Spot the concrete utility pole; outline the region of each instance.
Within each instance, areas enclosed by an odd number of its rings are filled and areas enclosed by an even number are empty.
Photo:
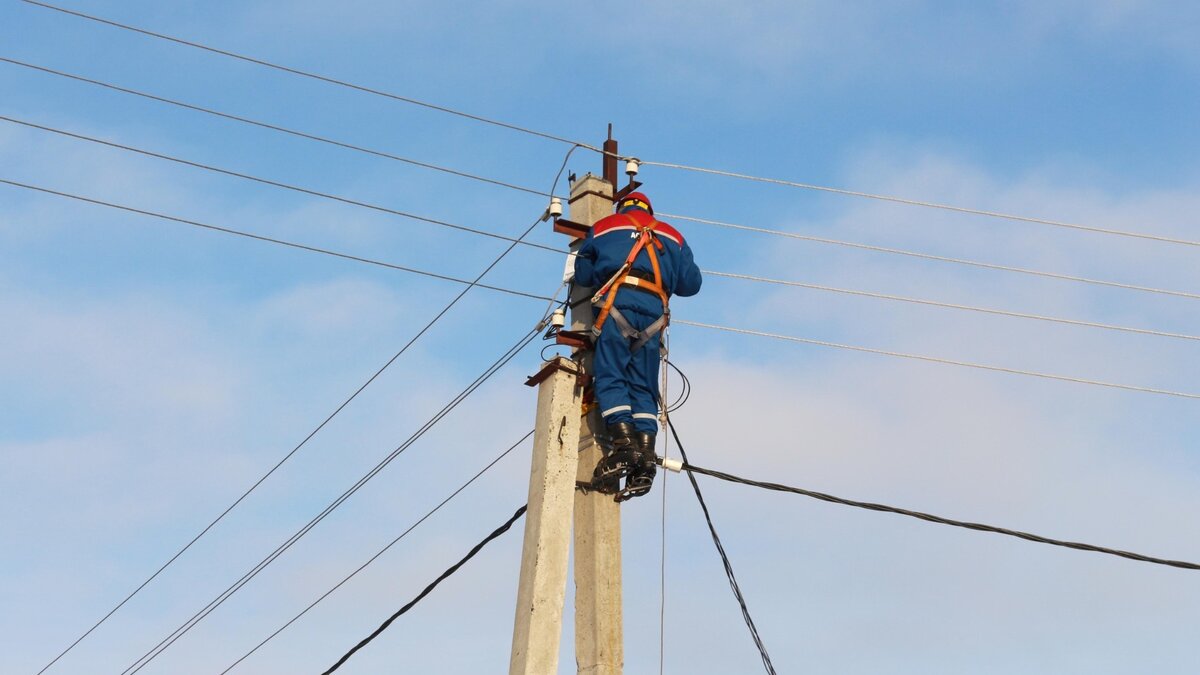
[[[576,658],[578,673],[590,675],[620,675],[623,665],[620,529],[620,508],[610,495],[576,492],[576,480],[589,481],[601,454],[592,431],[600,423],[595,413],[584,414],[576,362],[560,357],[546,363],[530,381],[539,383],[537,416],[524,543],[509,675],[543,675],[557,672],[569,548],[574,517]],[[589,174],[573,183],[569,199],[571,224],[583,227],[571,233],[578,237],[597,220],[611,213],[616,168],[613,160],[610,181]],[[592,309],[588,301],[594,289],[572,287],[570,331],[588,332],[592,324]],[[591,367],[591,354],[586,352],[581,360],[585,372]],[[577,238],[570,247],[575,253],[583,241]]]

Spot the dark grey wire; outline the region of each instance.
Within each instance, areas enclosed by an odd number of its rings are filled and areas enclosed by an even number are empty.
[[[247,584],[377,475],[396,458],[403,453],[519,353],[538,333],[530,331],[472,383],[445,406],[403,443],[395,449],[305,525],[287,539],[270,554],[201,609],[123,671],[122,675],[136,673],[149,664]]]
[[[114,607],[76,639],[39,671],[37,675],[41,675],[87,637],[157,577],[244,500],[251,493],[294,455],[378,377],[472,288],[516,246],[513,242],[500,256],[444,308],[424,328],[298,444],[200,532]],[[2,183],[166,219],[213,230],[358,261],[371,263],[417,273],[421,272],[365,259],[233,230],[117,205],[38,187],[0,179]],[[566,153],[552,185],[551,192],[555,188],[575,147]],[[537,224],[539,219],[525,231],[524,238]],[[487,287],[493,290],[505,290],[495,287]]]
[[[381,634],[400,616],[408,611],[435,589],[438,584],[453,574],[480,551],[489,543],[509,530],[516,521],[524,515],[527,509],[527,505],[522,505],[506,522],[491,533],[475,546],[459,561],[444,572],[412,600],[386,620],[374,631],[342,656],[335,664],[321,674],[328,675],[339,669],[351,656],[364,647]]]
[[[228,673],[238,665],[285,630],[362,571],[439,510],[534,434],[534,430],[530,430],[524,436],[494,459],[456,490],[390,542],[364,563],[315,600],[292,618],[221,672],[221,675]]]
[[[934,523],[985,532],[995,533],[1044,544],[1116,556],[1132,560],[1190,570],[1200,570],[1200,564],[1184,561],[1164,559],[1131,552],[1083,543],[1059,540],[1021,531],[966,521],[961,521],[887,505],[851,500],[827,494],[785,485],[748,479],[718,471],[693,466],[684,457],[685,470],[732,482],[774,491],[797,494],[828,502],[874,511],[903,515]]]
[[[498,186],[531,194],[548,197],[554,195],[529,188],[429,163],[301,131],[196,105],[74,74],[1,56],[0,61],[6,63],[135,96],[250,125],[346,149]]]
[[[263,569],[289,548],[388,464],[455,407],[537,336],[538,330],[534,329],[479,378],[408,440],[394,451],[354,486],[340,497],[312,521],[247,574],[160,642],[123,671],[121,675],[131,675],[139,671],[156,658],[258,574]],[[565,155],[551,186],[551,193],[556,188],[569,160],[577,146],[573,146]],[[500,262],[518,243],[514,242],[476,278],[477,282]],[[474,286],[467,286],[442,312],[439,317],[446,312]],[[527,228],[518,241],[528,235],[541,221],[540,217]]]
[[[216,173],[292,191],[357,207],[428,223],[448,228],[561,254],[568,251],[482,230],[410,213],[378,205],[251,175],[110,141],[1,115],[0,120],[68,137],[172,162]]]
[[[729,584],[741,611],[745,623],[758,650],[766,672],[772,675],[777,674],[768,653],[750,613],[726,552],[713,524],[709,511],[698,484],[691,470],[688,470],[688,476],[701,508],[714,543],[721,558]],[[679,449],[686,468],[690,466],[685,449],[668,414],[667,423]]]
[[[435,273],[377,260],[284,240],[146,210],[46,188],[0,178],[0,183],[92,204],[152,217],[218,232],[247,238],[329,256],[467,285],[473,284],[470,280]],[[550,297],[476,282],[475,287],[542,301],[554,300]]]
[[[593,146],[550,134],[460,111],[438,105],[294,68],[277,64],[260,59],[159,33],[42,2],[34,0],[21,0],[28,4],[52,10],[125,30],[168,41],[277,70],[362,92],[411,104],[496,126],[591,150],[597,152],[602,151]]]

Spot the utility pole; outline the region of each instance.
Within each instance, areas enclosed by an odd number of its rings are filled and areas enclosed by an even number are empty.
[[[543,675],[557,672],[569,550],[573,531],[575,551],[575,623],[577,672],[584,675],[621,675],[623,664],[620,509],[610,494],[576,491],[576,481],[589,482],[601,454],[593,433],[602,424],[595,410],[585,411],[582,384],[591,367],[591,353],[584,336],[590,332],[594,315],[589,301],[594,289],[570,287],[571,323],[560,334],[559,343],[575,346],[574,360],[559,357],[544,364],[541,370],[526,383],[539,386],[537,415],[524,542],[509,675]],[[570,219],[556,221],[555,230],[572,236],[571,251],[576,253],[592,224],[611,213],[616,180],[616,141],[611,139],[611,124],[605,145],[604,178],[588,174],[572,183],[569,199]]]

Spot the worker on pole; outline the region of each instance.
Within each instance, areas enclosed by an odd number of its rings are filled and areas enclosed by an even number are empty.
[[[596,468],[593,481],[602,490],[615,492],[618,502],[649,492],[656,472],[655,440],[658,429],[658,376],[662,352],[662,333],[669,321],[669,299],[671,295],[692,296],[700,291],[702,279],[690,248],[676,228],[655,219],[649,198],[637,191],[620,198],[615,213],[600,220],[590,230],[575,259],[574,278],[578,284],[599,289],[591,300],[597,309],[592,331],[594,340],[594,394],[606,427],[607,443],[602,444],[605,455]]]

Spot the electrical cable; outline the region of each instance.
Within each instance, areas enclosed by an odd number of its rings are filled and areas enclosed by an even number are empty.
[[[970,311],[1104,329],[1192,340],[1200,340],[1199,336],[1054,317],[987,308],[854,290],[710,270],[703,270],[705,274],[722,277],[813,289],[817,290]],[[132,147],[19,120],[0,115],[1,120],[75,138],[236,177],[255,181],[349,204],[415,219],[511,242],[513,238],[412,214],[289,185]],[[566,252],[555,248],[522,241],[526,245],[559,253]],[[447,277],[438,277],[463,283],[469,282]]]
[[[1137,561],[1191,570],[1200,570],[1200,564],[1190,562],[1164,559],[1121,550],[1097,546],[1090,544],[1053,539],[1025,532],[977,523],[956,520],[881,504],[851,500],[809,490],[779,484],[748,479],[721,472],[692,465],[685,458],[683,469],[691,473],[698,473],[731,482],[774,491],[797,494],[828,502],[874,511],[903,515],[934,523],[984,532],[996,533],[1038,543],[1115,556]]]
[[[707,506],[700,489],[699,485],[690,469],[687,474],[701,508],[713,541],[721,558],[728,581],[738,603],[745,623],[759,652],[765,671],[771,675],[776,673],[768,653],[750,614],[740,587],[737,582],[736,578],[727,554],[715,529]],[[690,466],[687,453],[669,416],[666,415],[667,425],[679,449],[685,467]]]
[[[675,320],[674,323],[683,325],[776,339],[800,343],[895,357],[1005,373],[1116,389],[1194,399],[1200,399],[1200,394],[1100,381],[997,366],[960,361],[944,358],[878,349],[758,331],[684,320]]]
[[[365,562],[276,630],[222,671],[219,675],[225,675],[285,630],[370,565],[464,490],[534,434],[534,430],[531,430],[520,439],[485,466],[472,477]]]
[[[0,183],[12,186],[97,205],[223,233],[357,262],[467,285],[473,284],[470,280],[435,273],[381,261],[243,231],[123,205],[0,178]],[[544,301],[553,301],[551,297],[475,282],[475,287],[521,297]]]
[[[36,0],[20,0],[28,4],[129,31],[326,83],[414,105],[484,123],[586,149],[605,155],[610,154],[595,146],[533,129],[472,114],[439,105],[326,76],[160,33],[58,6]],[[1090,232],[1192,246],[1200,246],[1200,241],[1187,240],[1153,234],[1127,231],[939,203],[751,175],[741,173],[660,161],[640,160],[643,166],[655,166],[799,188],[915,206],[945,210],[954,212],[1058,227]]]
[[[280,460],[198,534],[149,577],[38,672],[41,675],[70,651],[156,578],[195,543],[216,525],[297,452],[389,367],[413,344],[450,310],[472,288],[515,247],[514,242],[448,304],[420,331],[304,439]],[[573,146],[565,155],[552,184],[551,193],[555,188],[575,148]],[[522,233],[522,239],[540,222],[540,218]],[[235,231],[192,223],[188,223],[232,233]],[[1,181],[8,184],[44,190],[8,181]],[[266,238],[255,237],[272,242]]]
[[[25,3],[128,31],[198,49],[276,70],[361,92],[371,94],[484,123],[602,153],[599,148],[563,137],[464,112],[443,106],[318,74],[194,42],[73,10],[34,0],[21,0]]]
[[[967,311],[1050,322],[1077,326],[1188,340],[1200,341],[1200,336],[1150,329],[1125,326],[1013,311],[952,303],[873,292],[840,288],[809,283],[776,279],[710,270],[701,270],[705,275],[773,284],[843,294]]]
[[[688,377],[674,363],[667,359],[665,363],[681,377],[681,392],[679,397],[667,409],[668,413],[674,412],[683,407],[690,397],[692,388]]]
[[[547,197],[554,195],[530,188],[389,153],[281,126],[173,99],[54,69],[0,56],[0,62],[6,63],[135,96],[281,133],[395,161],[522,192]]]
[[[357,644],[339,659],[335,664],[325,671],[322,675],[328,675],[339,669],[350,657],[377,637],[385,630],[400,616],[408,611],[430,593],[439,583],[453,574],[480,551],[483,547],[509,530],[514,523],[525,514],[528,505],[523,505],[517,509],[513,516],[504,524],[491,533],[468,552],[468,554],[444,572],[424,589],[421,593],[386,620],[373,632]]]
[[[0,115],[0,120],[68,137],[143,155],[241,179],[247,180],[357,207],[406,218],[478,235],[562,254],[568,251],[494,233],[394,209],[378,205],[251,175],[118,143]]]
[[[1057,273],[930,254],[801,234],[675,214],[661,213],[663,217],[782,237],[865,250],[988,269],[1122,289],[1194,299],[1200,299],[1200,294],[1189,292],[1163,289]]]
[[[121,675],[131,675],[139,671],[156,658],[275,560],[314,527],[416,441],[508,362],[537,336],[539,330],[532,330],[445,407],[355,484],[266,558],[165,638],[124,670]],[[572,147],[566,154],[552,183],[551,192],[556,187],[570,157],[576,148]],[[516,246],[515,241],[476,278],[481,278],[493,268]],[[439,315],[443,314],[471,289],[469,285]],[[521,238],[528,235],[541,221],[540,217],[526,229]]]
[[[1149,233],[1134,232],[1047,219],[958,206],[872,193],[762,177],[739,173],[671,163],[642,160],[642,166],[654,166],[702,173],[798,188],[901,204],[949,211],[960,213],[1035,224],[1039,224],[1100,234],[1112,235],[1189,246],[1200,246],[1200,241],[1187,240]]]
[[[689,321],[678,319],[677,323],[698,327],[745,334],[842,349],[993,371],[1105,387],[1188,398],[1200,398],[1198,394],[1092,380],[954,360],[836,343],[811,339]],[[226,233],[365,263],[372,264],[461,283],[471,283],[464,280],[422,271],[253,234],[111,203],[0,178],[0,183],[78,200]],[[476,283],[480,288],[541,300],[554,302],[552,298],[504,288]],[[690,384],[682,373],[676,369],[684,379],[684,388],[681,393],[681,398],[671,404],[668,410],[675,410],[686,401],[690,391]],[[1169,334],[1176,337],[1187,337],[1180,334]],[[1129,329],[1134,332],[1142,332],[1142,329]]]
[[[537,331],[530,331],[516,343],[471,384],[456,396],[405,441],[387,455],[374,467],[261,561],[153,647],[122,671],[122,675],[136,673],[153,661],[260,573],[370,481],[425,434],[510,361],[537,336]]]
[[[659,627],[659,675],[664,675],[665,669],[666,585],[667,547],[667,487],[669,472],[664,471],[661,480],[660,570]],[[659,402],[669,399],[669,374],[667,368],[662,368],[660,363],[661,379]],[[661,362],[669,364],[667,356],[670,352],[670,326],[666,325],[662,332],[662,347]],[[663,444],[663,457],[667,460],[670,456],[670,439],[668,435]],[[684,389],[688,387],[686,377],[683,377],[680,400],[686,399]],[[660,425],[664,420],[671,409],[669,405],[661,414]],[[680,370],[671,365],[678,372],[683,376]],[[682,404],[677,401],[676,407]]]

